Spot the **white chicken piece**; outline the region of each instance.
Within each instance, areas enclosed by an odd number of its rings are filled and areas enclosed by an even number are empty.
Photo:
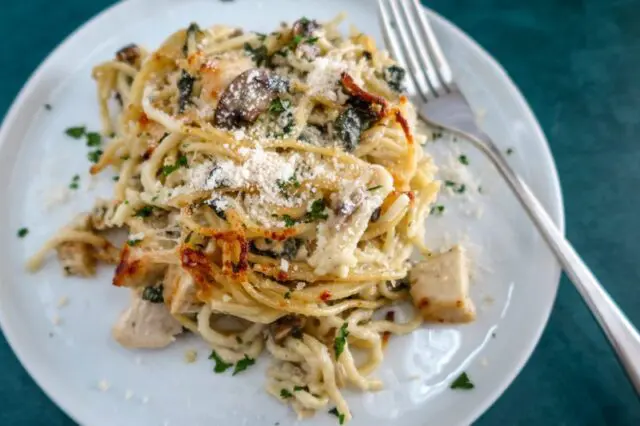
[[[433,256],[413,267],[410,273],[410,292],[415,306],[420,310],[423,317],[426,321],[434,321],[444,323],[463,323],[473,321],[475,317],[475,307],[469,296],[469,277],[466,257],[463,249],[459,246],[454,246],[450,251]]]
[[[130,348],[160,348],[168,345],[175,340],[174,336],[182,332],[182,326],[170,313],[164,303],[153,303],[142,299],[141,295],[136,291],[132,291],[132,302],[129,308],[122,313],[112,330],[112,334],[115,340],[123,346]]]

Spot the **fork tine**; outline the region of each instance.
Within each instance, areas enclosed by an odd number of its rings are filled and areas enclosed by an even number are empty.
[[[411,41],[414,51],[414,57],[418,58],[419,65],[417,67],[418,73],[422,72],[426,77],[429,84],[437,96],[443,95],[448,91],[446,86],[439,75],[434,64],[434,59],[430,53],[424,42],[424,38],[418,30],[419,23],[416,23],[415,13],[411,12],[407,1],[399,0],[403,12],[404,18],[411,34]]]
[[[415,14],[410,14],[417,16],[419,22],[425,39],[434,61],[438,72],[442,81],[450,91],[453,84],[453,76],[449,65],[443,53],[439,43],[426,16],[423,8],[417,0],[412,0]],[[418,39],[422,39],[419,36]]]
[[[395,0],[388,0],[392,17],[396,25],[395,29],[399,36],[403,52],[408,61],[410,73],[425,101],[432,99],[437,96],[433,87],[430,86],[428,79],[425,79],[425,75],[422,71],[425,65],[420,63],[407,31],[407,25],[399,10]],[[431,65],[431,70],[434,70]]]
[[[400,46],[397,36],[394,34],[393,25],[385,6],[385,0],[378,0],[379,16],[384,37],[386,42],[387,48],[390,52],[392,57],[404,68],[407,68],[405,57]],[[417,92],[421,94],[424,97],[420,90],[416,90],[416,84],[413,80],[413,75],[412,78],[407,81],[409,87],[407,87],[408,93],[413,94]]]

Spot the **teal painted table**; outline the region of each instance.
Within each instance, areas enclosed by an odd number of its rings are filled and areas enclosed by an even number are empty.
[[[428,4],[465,30],[501,62],[524,93],[547,134],[558,166],[565,197],[568,237],[636,326],[640,324],[640,151],[640,0],[430,0]],[[478,421],[478,425],[640,425],[640,404],[597,326],[571,284],[563,278],[550,322],[534,354],[520,375],[493,407]],[[61,1],[31,0],[27,2],[6,2],[0,10],[0,59],[0,116],[4,114],[29,75],[54,47],[74,29],[113,1],[107,0],[71,0]],[[73,425],[72,421],[43,394],[20,365],[4,339],[0,337],[0,425]]]

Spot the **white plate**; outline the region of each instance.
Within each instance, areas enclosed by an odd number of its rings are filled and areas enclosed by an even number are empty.
[[[121,2],[97,16],[62,43],[39,68],[14,103],[0,130],[0,180],[8,184],[2,195],[5,208],[0,210],[1,256],[0,319],[6,337],[28,371],[53,400],[82,425],[257,425],[290,424],[296,421],[292,411],[263,392],[265,357],[243,376],[215,376],[204,345],[193,337],[162,351],[128,351],[110,339],[110,326],[127,301],[128,293],[110,286],[110,268],[103,268],[95,280],[64,279],[53,260],[38,275],[25,274],[24,261],[50,235],[75,213],[89,208],[97,194],[109,194],[111,174],[106,172],[90,192],[85,145],[63,135],[65,127],[86,123],[90,129],[98,129],[98,110],[90,71],[93,64],[111,57],[120,46],[132,41],[154,48],[170,33],[194,20],[204,25],[224,23],[267,32],[283,20],[293,21],[303,15],[324,20],[345,9],[356,26],[382,40],[377,25],[375,2],[330,0],[316,1],[274,0],[264,1],[238,0],[234,2],[158,0]],[[547,320],[556,291],[560,270],[513,196],[492,168],[460,141],[456,146],[471,157],[470,170],[479,177],[485,193],[474,197],[484,213],[480,219],[465,214],[470,204],[444,198],[447,210],[443,217],[431,219],[429,239],[435,241],[467,235],[482,251],[476,250],[478,269],[472,291],[479,309],[478,322],[462,327],[426,327],[406,337],[393,337],[383,365],[375,374],[385,382],[385,390],[375,393],[346,392],[357,425],[469,424],[499,396],[528,359]],[[432,15],[433,24],[464,92],[483,116],[485,130],[504,148],[513,147],[512,161],[559,225],[563,227],[562,201],[557,176],[547,143],[527,104],[502,69],[474,42],[441,17]],[[75,173],[81,174],[81,189],[65,204],[49,210],[44,202],[59,187],[66,187]],[[447,385],[464,369],[477,386],[471,391],[452,391]],[[336,418],[320,412],[305,425],[336,424]],[[182,354],[188,348],[200,349],[197,363],[185,365]],[[15,232],[24,225],[31,231],[22,241]],[[69,306],[57,307],[60,297],[69,297]],[[109,390],[99,390],[99,381],[108,381]],[[42,108],[46,102],[54,106],[50,112]]]

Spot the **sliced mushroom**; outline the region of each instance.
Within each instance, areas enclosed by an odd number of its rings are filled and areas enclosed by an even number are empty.
[[[295,21],[292,27],[292,31],[294,36],[304,36],[308,37],[317,29],[321,27],[316,20],[310,20],[304,17],[296,21]]]
[[[132,43],[125,46],[116,52],[116,58],[118,61],[125,62],[131,65],[135,65],[139,58],[141,53],[140,49],[137,45]]]
[[[301,338],[306,321],[305,317],[293,315],[289,315],[281,318],[271,325],[271,332],[275,342],[279,343],[289,336],[296,338]]]
[[[214,124],[220,127],[229,129],[252,123],[264,112],[268,109],[271,102],[281,92],[286,91],[288,85],[285,79],[269,72],[269,69],[255,68],[246,71],[235,78],[222,94],[215,113]]]

